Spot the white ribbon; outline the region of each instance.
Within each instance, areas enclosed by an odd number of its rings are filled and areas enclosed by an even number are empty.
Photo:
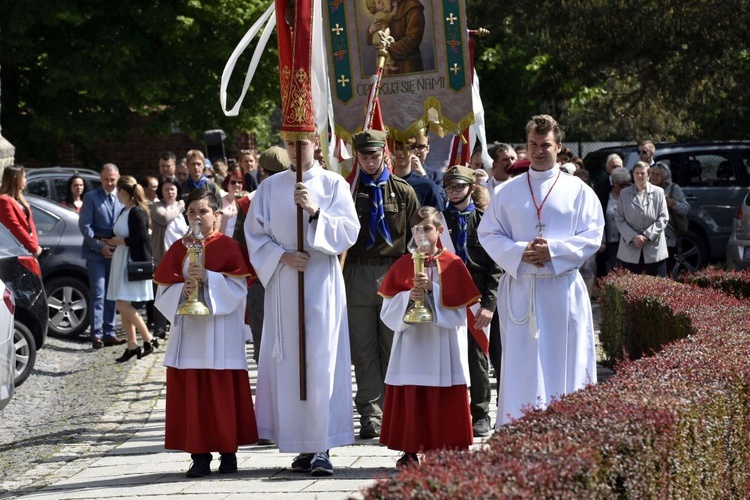
[[[553,279],[571,275],[577,273],[579,269],[575,268],[558,275],[546,274],[534,274],[524,275],[531,279],[529,299],[529,305],[525,314],[521,319],[514,316],[511,305],[511,296],[510,283],[512,279],[507,273],[504,277],[506,281],[506,299],[508,316],[512,322],[519,325],[529,322],[529,331],[536,340],[539,336],[539,331],[537,323],[535,300],[536,279]]]
[[[221,78],[220,99],[223,111],[226,116],[238,116],[240,106],[246,94],[259,64],[260,59],[276,24],[275,7],[275,3],[272,1],[271,5],[257,21],[253,24],[231,55],[226,64]],[[239,98],[232,109],[227,110],[227,87],[236,64],[239,58],[260,30],[263,23],[266,23],[265,28],[255,49],[246,75],[241,94]]]

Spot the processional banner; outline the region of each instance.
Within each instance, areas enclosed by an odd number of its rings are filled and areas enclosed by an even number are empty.
[[[388,26],[389,35],[392,39],[382,78],[379,97],[384,121],[391,137],[403,141],[421,131],[429,129],[442,136],[446,132],[459,134],[473,123],[471,69],[464,0],[325,0],[324,19],[335,126],[337,135],[347,141],[362,128],[369,92],[376,69],[378,34],[375,28]]]

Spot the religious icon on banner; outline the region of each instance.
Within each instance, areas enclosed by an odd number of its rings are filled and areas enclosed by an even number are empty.
[[[460,134],[475,121],[472,105],[471,69],[464,0],[326,0],[323,14],[329,61],[329,75],[337,135],[348,141],[361,128],[373,75],[376,70],[377,50],[382,37],[390,37],[389,54],[384,67],[379,96],[384,121],[391,137],[402,142],[427,129],[442,135],[446,133]]]

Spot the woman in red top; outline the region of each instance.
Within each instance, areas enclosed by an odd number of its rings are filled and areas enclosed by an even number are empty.
[[[38,236],[34,223],[31,208],[22,193],[26,186],[25,169],[20,165],[5,167],[0,186],[0,221],[26,249],[36,257],[42,252],[38,242]]]

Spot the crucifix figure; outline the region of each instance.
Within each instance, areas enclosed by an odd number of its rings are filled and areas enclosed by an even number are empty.
[[[538,223],[534,226],[539,230],[539,236],[542,237],[543,235],[543,229],[546,225],[540,222],[542,221],[538,219]]]

